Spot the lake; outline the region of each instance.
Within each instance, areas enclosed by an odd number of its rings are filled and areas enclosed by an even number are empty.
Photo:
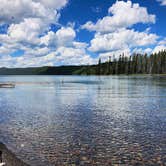
[[[98,166],[119,164],[120,165],[162,165],[166,160],[165,150],[166,144],[166,77],[162,76],[148,76],[143,76],[51,76],[0,76],[0,83],[5,82],[11,82],[16,84],[15,89],[0,89],[0,141],[6,144],[8,148],[14,152],[18,157],[32,166],[75,165],[96,165]]]

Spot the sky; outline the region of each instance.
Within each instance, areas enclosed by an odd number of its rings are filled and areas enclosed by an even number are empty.
[[[149,54],[158,52],[162,50],[166,49],[166,0],[126,0],[122,1],[110,0],[0,0],[0,67],[27,67],[50,66],[72,65],[89,64],[93,64],[97,63],[100,57],[102,61],[106,61],[110,57],[117,57],[121,54],[129,56],[135,53]]]

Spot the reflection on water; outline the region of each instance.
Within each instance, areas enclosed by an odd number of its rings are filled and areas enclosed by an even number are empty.
[[[165,160],[166,130],[165,124],[166,122],[166,78],[157,76],[143,76],[131,77],[123,76],[101,77],[57,76],[53,77],[41,76],[14,77],[0,77],[0,82],[12,82],[16,84],[16,89],[0,89],[0,141],[4,142],[17,156],[33,166],[72,165],[111,165],[116,164],[137,165],[163,165]]]

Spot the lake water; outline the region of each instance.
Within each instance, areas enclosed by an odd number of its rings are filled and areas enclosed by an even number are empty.
[[[104,76],[100,77],[92,76],[15,76],[6,77],[0,76],[0,82],[12,82],[16,84],[15,89],[0,89],[0,142],[4,143],[20,158],[33,166],[51,166],[56,165],[60,166],[67,165],[83,165],[89,166],[94,165],[101,166],[117,164],[122,165],[153,165],[162,165],[166,160],[166,155],[165,151],[166,145],[166,77],[162,76]]]

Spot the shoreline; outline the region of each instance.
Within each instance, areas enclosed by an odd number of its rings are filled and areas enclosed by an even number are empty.
[[[0,157],[0,161],[1,159],[4,164],[5,162],[5,165],[3,166],[29,166],[29,165],[25,163],[21,160],[16,157],[15,154],[10,151],[4,144],[0,142],[0,152],[1,156]],[[1,164],[1,160],[0,162]]]

